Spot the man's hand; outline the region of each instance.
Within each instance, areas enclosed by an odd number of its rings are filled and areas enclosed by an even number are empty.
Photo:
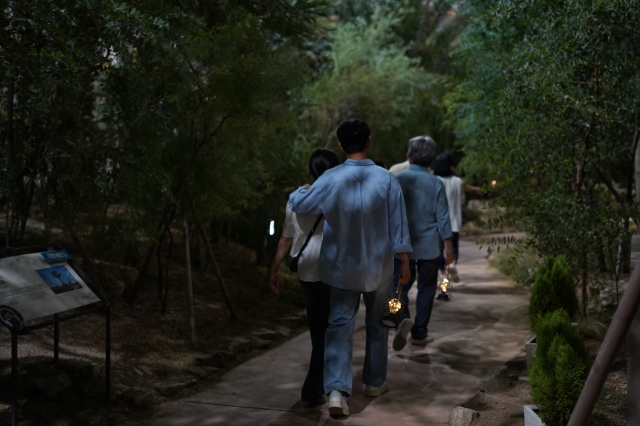
[[[399,253],[398,256],[401,261],[401,274],[399,282],[400,285],[404,285],[408,283],[411,275],[409,258],[407,253]]]
[[[311,185],[310,184],[307,184],[303,185],[306,189],[309,189]]]
[[[280,280],[279,274],[276,272],[272,272],[270,278],[269,285],[272,292],[273,293],[277,295],[279,294]]]
[[[444,241],[445,246],[444,249],[444,256],[445,262],[446,264],[450,264],[454,262],[455,260],[453,245],[453,241],[452,238],[449,238]]]

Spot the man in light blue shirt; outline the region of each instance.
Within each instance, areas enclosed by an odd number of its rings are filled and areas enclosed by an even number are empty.
[[[397,175],[404,196],[413,251],[409,254],[411,275],[408,285],[402,285],[401,299],[404,304],[403,319],[394,338],[393,345],[394,350],[400,350],[405,346],[409,331],[411,331],[411,345],[423,346],[434,340],[428,333],[428,325],[436,293],[441,239],[445,244],[445,263],[453,262],[453,245],[448,206],[444,185],[438,177],[431,174],[427,169],[435,156],[436,146],[432,138],[424,135],[410,139],[407,149],[407,157],[410,165],[407,170]],[[408,293],[416,277],[416,268],[418,273],[418,293],[416,301],[415,323],[411,320],[408,305]],[[396,258],[396,279],[394,283],[394,292],[400,275],[401,262]]]
[[[363,380],[366,396],[377,396],[387,391],[386,378],[388,341],[388,330],[381,325],[380,319],[392,289],[394,273],[394,253],[398,255],[400,283],[405,284],[409,278],[409,258],[407,254],[411,249],[404,202],[398,180],[391,174],[366,158],[370,143],[368,126],[361,120],[352,119],[341,124],[337,133],[340,148],[347,156],[347,161],[341,165],[325,172],[313,185],[300,188],[290,195],[291,211],[304,215],[324,214],[325,224],[320,259],[320,279],[331,287],[329,325],[326,333],[325,350],[324,391],[330,395],[329,410],[332,415],[349,415],[349,410],[344,397],[350,395],[352,390],[352,349],[354,326],[362,294],[366,308],[366,326],[367,340]]]

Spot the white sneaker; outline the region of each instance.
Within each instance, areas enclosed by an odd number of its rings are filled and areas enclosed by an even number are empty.
[[[395,351],[399,351],[403,349],[406,345],[407,337],[414,323],[411,319],[405,317],[401,322],[395,334],[393,341],[393,348]]]
[[[450,280],[456,283],[458,283],[460,280],[457,270],[457,269],[456,265],[452,264],[448,267],[449,276]]]
[[[417,340],[413,339],[411,339],[411,344],[417,346],[425,346],[429,343],[433,342],[434,340],[435,339],[431,336],[427,336],[426,338]]]
[[[371,385],[366,385],[364,395],[370,397],[376,397],[385,393],[389,391],[389,388],[385,381],[380,387],[375,387]]]
[[[348,406],[346,402],[346,399],[339,391],[335,390],[330,393],[329,402],[329,412],[331,416],[349,416],[349,410]]]

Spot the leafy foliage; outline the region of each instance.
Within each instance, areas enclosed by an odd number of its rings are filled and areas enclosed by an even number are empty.
[[[570,316],[561,309],[547,314],[536,323],[537,344],[536,353],[529,375],[531,383],[531,395],[534,402],[539,407],[542,420],[549,426],[562,426],[566,424],[576,403],[584,384],[590,363],[588,352],[584,344],[582,336],[576,327],[572,326]]]
[[[266,235],[271,221],[282,217],[286,191],[304,182],[307,158],[316,146],[332,144],[332,135],[339,120],[356,115],[370,122],[376,147],[373,155],[390,163],[402,157],[407,139],[420,133],[434,136],[442,148],[452,146],[452,134],[443,128],[441,98],[447,89],[440,78],[451,66],[448,56],[459,27],[452,1],[391,0],[376,5],[359,0],[346,0],[337,4],[328,0],[249,0],[204,2],[186,0],[150,1],[146,0],[114,1],[29,0],[8,2],[0,15],[0,169],[0,201],[8,210],[6,245],[22,246],[28,218],[45,222],[43,240],[51,240],[55,228],[63,227],[72,238],[90,270],[94,256],[136,267],[142,274],[155,266],[160,304],[165,310],[170,277],[168,265],[174,253],[175,229],[184,217],[200,217],[215,240],[226,234],[255,250],[257,263],[263,263],[278,237]]]
[[[320,145],[326,146],[337,142],[333,138],[334,130],[340,122],[349,117],[359,117],[369,123],[372,132],[374,156],[403,152],[407,139],[390,136],[401,127],[416,109],[421,97],[428,96],[428,84],[432,78],[419,64],[419,60],[405,55],[407,47],[392,29],[401,22],[401,14],[377,7],[369,23],[363,19],[355,22],[338,23],[332,36],[330,71],[312,86],[310,97],[314,106],[312,114],[320,131],[318,136]]]
[[[124,263],[137,263],[136,244],[143,236],[156,246],[161,302],[166,300],[167,269],[162,266],[163,241],[169,239],[169,257],[173,241],[171,226],[175,219],[193,211],[205,219],[234,217],[239,212],[257,207],[275,177],[266,170],[271,160],[265,154],[288,157],[289,140],[296,135],[289,130],[296,120],[295,107],[307,71],[295,40],[311,30],[315,18],[326,5],[325,1],[218,3],[205,10],[137,2],[130,4],[102,1],[83,2],[34,0],[27,2],[11,2],[2,14],[2,55],[0,137],[8,142],[2,146],[2,195],[12,211],[7,241],[19,246],[34,203],[49,229],[60,218],[78,245],[82,236],[89,236],[91,249],[125,253]],[[141,268],[149,266],[150,250]]]
[[[563,255],[582,280],[583,312],[587,307],[588,279],[605,266],[604,253],[615,253],[619,243],[628,241],[627,218],[638,218],[638,208],[633,199],[633,156],[637,148],[640,70],[640,38],[632,23],[640,18],[640,9],[636,0],[610,2],[578,0],[533,2],[512,0],[467,3],[466,14],[470,22],[454,54],[467,68],[467,76],[457,84],[447,101],[450,119],[467,154],[464,165],[467,172],[497,180],[497,202],[509,208],[515,222],[524,229],[542,256]]]

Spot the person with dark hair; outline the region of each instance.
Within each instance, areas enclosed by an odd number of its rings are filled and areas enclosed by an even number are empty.
[[[409,331],[411,334],[411,345],[424,346],[434,340],[428,333],[428,325],[437,289],[438,263],[440,252],[440,241],[444,239],[445,249],[445,260],[450,264],[453,260],[453,243],[447,201],[443,183],[428,171],[427,167],[431,164],[436,152],[436,145],[432,138],[425,136],[418,136],[409,140],[407,154],[410,165],[406,171],[397,175],[404,197],[410,234],[413,250],[409,255],[411,276],[407,285],[403,285],[401,291],[401,299],[404,305],[403,318],[394,337],[392,349],[399,351],[405,347]],[[418,293],[416,301],[415,321],[411,321],[408,303],[408,293],[416,278],[416,269],[418,280]],[[397,290],[398,280],[400,274],[400,261],[396,258],[395,265],[394,294]]]
[[[337,133],[340,148],[348,158],[343,164],[326,172],[310,186],[301,187],[290,196],[291,210],[299,214],[312,215],[323,214],[326,220],[320,258],[320,279],[330,286],[330,312],[325,344],[324,390],[329,396],[329,413],[334,416],[349,415],[349,409],[345,397],[352,393],[352,354],[354,329],[361,297],[366,305],[366,352],[362,377],[366,396],[375,397],[389,390],[386,381],[388,346],[388,331],[380,321],[393,285],[394,267],[394,252],[398,255],[400,262],[400,283],[405,284],[409,278],[409,253],[411,249],[404,202],[398,181],[391,173],[375,165],[367,156],[371,141],[367,123],[352,118],[339,125]]]
[[[312,405],[317,405],[325,403],[323,378],[324,360],[324,348],[325,332],[328,324],[329,306],[329,287],[320,280],[319,273],[319,260],[323,234],[324,219],[314,216],[304,216],[293,213],[287,203],[284,229],[279,241],[275,257],[271,266],[270,277],[270,288],[273,293],[279,294],[280,280],[278,273],[279,267],[289,250],[292,257],[299,255],[298,266],[298,275],[302,297],[304,301],[312,344],[312,349],[308,372],[301,391],[301,400]],[[335,152],[328,149],[320,148],[313,153],[309,162],[309,171],[312,178],[316,180],[326,171],[339,165],[339,160]],[[304,248],[303,246],[315,225],[315,230]]]
[[[434,174],[440,178],[444,185],[449,208],[449,214],[453,237],[454,262],[448,268],[450,279],[455,282],[459,282],[459,277],[456,266],[459,254],[459,234],[462,224],[462,208],[464,192],[476,192],[479,196],[483,196],[482,188],[466,185],[463,180],[455,175],[455,165],[453,157],[450,153],[445,152],[436,157],[433,168]],[[445,264],[443,254],[440,254],[439,269],[440,273],[439,282],[444,278],[445,268]]]

